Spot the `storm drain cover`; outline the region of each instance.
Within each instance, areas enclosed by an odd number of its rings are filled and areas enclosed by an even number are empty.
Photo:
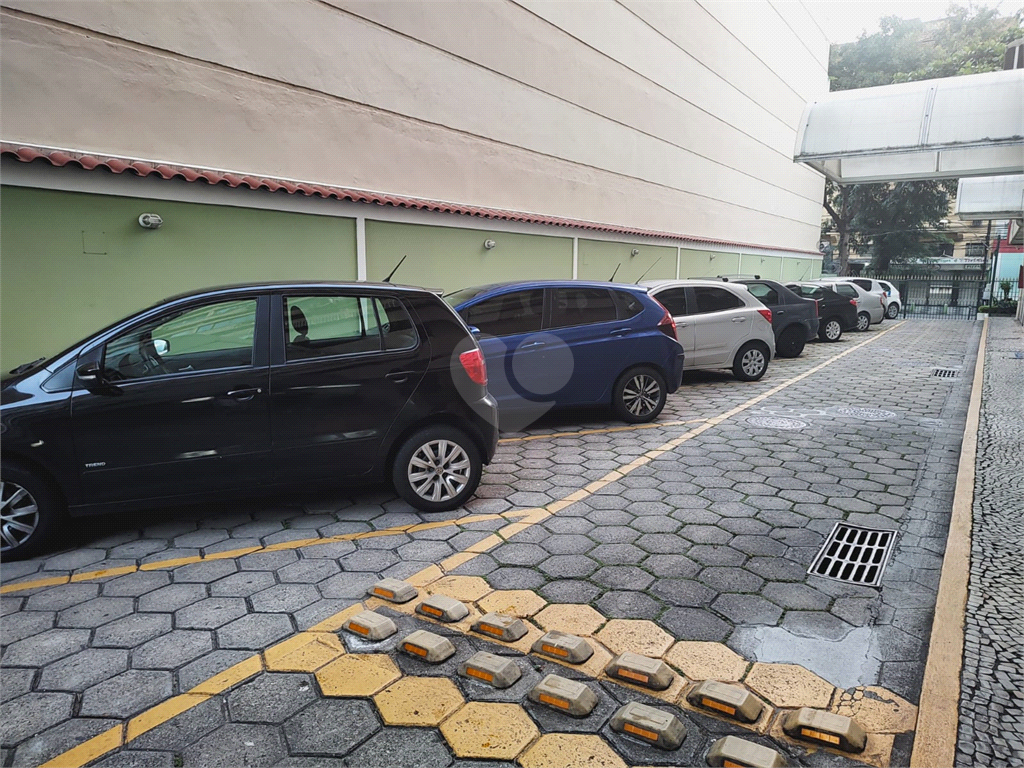
[[[752,417],[747,419],[747,422],[753,426],[766,428],[770,428],[788,430],[799,430],[807,427],[807,423],[803,421],[796,419],[781,417],[766,417]]]
[[[830,411],[833,415],[871,421],[882,421],[896,418],[896,413],[886,410],[860,407],[842,406],[830,408]]]
[[[936,377],[948,378],[952,378],[958,376],[960,370],[949,368],[935,368],[933,372]]]
[[[896,539],[896,531],[865,528],[840,522],[836,524],[808,570],[808,574],[852,584],[875,587],[880,586],[882,575],[891,555]]]

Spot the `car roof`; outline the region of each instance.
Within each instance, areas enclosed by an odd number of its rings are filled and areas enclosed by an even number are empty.
[[[549,279],[547,280],[540,280],[506,281],[467,287],[451,292],[456,293],[467,290],[475,290],[478,296],[495,291],[507,289],[528,288],[563,287],[567,286],[627,290],[639,293],[647,293],[643,283],[637,284],[616,283],[607,281],[594,281],[567,279]]]
[[[156,303],[161,304],[190,298],[222,294],[245,293],[256,291],[269,291],[303,289],[365,289],[437,293],[426,288],[399,284],[358,281],[343,282],[310,280],[312,281],[283,281],[238,283],[207,287],[184,292],[170,296]]]
[[[742,286],[742,290],[747,290],[747,286],[743,283],[731,280],[727,281],[714,278],[681,278],[679,279],[661,279],[641,281],[640,285],[650,288],[658,288],[675,285],[682,286],[712,286],[716,287],[729,286]]]

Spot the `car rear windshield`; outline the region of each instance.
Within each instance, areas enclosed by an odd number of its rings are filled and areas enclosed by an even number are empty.
[[[482,293],[489,289],[484,286],[477,286],[464,289],[448,294],[443,297],[446,302],[454,308],[473,299]]]

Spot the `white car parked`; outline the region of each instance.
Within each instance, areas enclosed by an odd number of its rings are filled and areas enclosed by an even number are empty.
[[[849,281],[869,292],[874,293],[882,292],[886,298],[885,317],[889,319],[895,319],[899,314],[902,304],[901,296],[898,290],[890,283],[886,281],[864,278],[849,278]]]
[[[867,331],[870,325],[880,323],[885,319],[886,305],[886,297],[884,292],[868,292],[848,278],[843,279],[820,279],[813,282],[829,287],[841,295],[858,300],[858,318],[857,331]]]
[[[759,380],[764,374],[770,361],[775,355],[775,340],[771,322],[771,310],[764,306],[743,284],[716,280],[685,279],[681,280],[652,280],[642,282],[652,296],[666,307],[675,320],[678,339],[685,349],[684,370],[730,368],[738,379],[747,381]]]

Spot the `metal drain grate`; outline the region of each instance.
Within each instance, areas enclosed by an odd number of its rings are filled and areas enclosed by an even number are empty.
[[[960,371],[958,369],[944,368],[934,368],[933,375],[938,377],[949,378],[957,377]]]
[[[875,587],[880,585],[882,575],[891,555],[896,539],[896,531],[865,528],[837,522],[808,570],[808,574],[820,576],[842,582]]]

